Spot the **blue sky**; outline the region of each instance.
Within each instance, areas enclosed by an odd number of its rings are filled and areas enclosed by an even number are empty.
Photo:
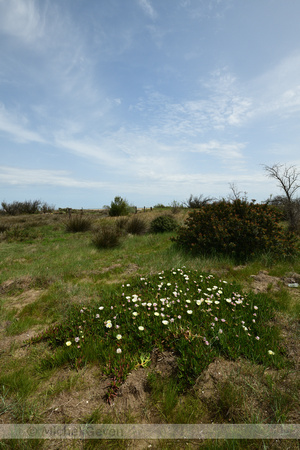
[[[57,207],[98,208],[110,203],[115,196],[121,196],[138,207],[185,201],[191,194],[227,198],[232,183],[250,199],[261,201],[280,192],[274,180],[268,179],[262,166],[277,163],[300,166],[300,26],[300,0],[0,0],[0,201],[17,201],[40,199]]]

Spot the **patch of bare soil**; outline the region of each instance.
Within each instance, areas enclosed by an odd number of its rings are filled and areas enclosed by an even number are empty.
[[[12,320],[0,321],[0,355],[5,354],[11,350],[12,346],[15,348],[21,347],[24,341],[33,337],[36,333],[37,329],[33,327],[33,328],[23,333],[16,335],[6,336],[6,331],[11,324]],[[18,320],[18,313],[27,305],[33,303],[41,296],[42,290],[34,289],[29,289],[19,295],[14,296],[7,298],[4,307],[9,310],[12,309],[17,310],[17,314],[14,320]],[[22,281],[17,280],[17,286],[23,286],[28,283],[30,283],[30,279],[29,277]],[[15,283],[12,281],[8,281],[4,283],[4,290],[6,286],[10,291],[10,287]],[[19,353],[22,354],[27,350],[19,348]]]
[[[284,277],[278,278],[280,277],[270,276],[267,271],[261,271],[256,275],[251,275],[252,281],[251,286],[254,293],[266,292],[270,290],[274,290],[276,291],[280,290],[283,286],[287,286],[291,285],[300,284],[300,274],[294,273],[287,273]],[[294,289],[294,286],[289,288]]]
[[[97,408],[101,414],[109,414],[118,422],[126,419],[129,415],[141,423],[145,420],[144,413],[149,397],[149,388],[147,382],[148,373],[153,370],[164,377],[168,377],[176,370],[177,364],[176,359],[172,352],[160,352],[155,349],[151,356],[151,364],[148,368],[140,367],[130,373],[125,381],[118,391],[114,401],[110,404],[106,401],[105,396],[110,385],[111,379],[101,375],[98,368],[94,367],[80,370],[79,372],[71,371],[60,371],[52,378],[47,382],[48,388],[57,384],[66,385],[69,377],[76,376],[77,380],[75,389],[64,389],[56,395],[47,410],[44,419],[46,423],[79,423],[91,415]]]
[[[18,335],[10,336],[6,336],[2,333],[0,333],[0,339],[1,343],[0,348],[0,356],[8,356],[21,357],[25,356],[27,352],[27,348],[23,345],[25,341],[30,339],[34,337],[37,333],[41,331],[40,328],[32,328],[32,329]]]
[[[279,326],[282,339],[283,339],[283,345],[285,349],[289,359],[294,363],[295,369],[299,375],[300,365],[300,321],[296,319],[292,319],[285,315],[281,313],[277,313],[274,320],[274,323]]]
[[[299,411],[299,407],[293,399],[293,396],[297,381],[294,376],[291,376],[284,371],[270,370],[266,370],[261,367],[241,359],[237,361],[229,361],[222,358],[216,358],[200,376],[196,381],[193,390],[201,401],[206,404],[210,413],[210,420],[220,420],[220,415],[224,421],[240,422],[252,420],[254,417],[261,422],[268,422],[275,412],[270,397],[274,395],[275,389],[280,397],[280,391],[282,390],[282,396],[289,395],[291,400],[290,409],[288,412],[287,423],[298,423],[300,418]],[[270,388],[270,379],[272,386]]]
[[[20,295],[14,297],[10,297],[5,304],[5,307],[11,309],[15,309],[19,310],[23,309],[26,305],[33,303],[38,299],[42,292],[42,290],[36,289],[29,289],[24,292]]]
[[[11,292],[17,290],[24,289],[28,289],[32,283],[33,279],[29,276],[24,276],[26,277],[21,277],[17,279],[7,280],[3,282],[0,286],[0,293],[1,295],[10,293]]]

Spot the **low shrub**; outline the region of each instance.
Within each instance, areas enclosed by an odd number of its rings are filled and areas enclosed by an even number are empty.
[[[111,402],[128,374],[138,367],[144,367],[151,362],[151,355],[154,349],[175,352],[177,365],[173,378],[180,393],[190,388],[205,368],[217,357],[235,360],[242,357],[265,367],[281,368],[285,361],[284,352],[279,347],[279,334],[276,326],[269,327],[265,326],[274,316],[274,304],[261,294],[243,293],[240,286],[234,283],[228,283],[219,277],[183,268],[173,268],[141,278],[138,276],[130,278],[126,284],[116,285],[112,291],[102,295],[98,302],[91,304],[74,305],[68,309],[66,319],[31,339],[31,343],[47,341],[54,351],[39,363],[45,369],[68,365],[76,369],[97,361],[101,368],[101,372],[111,379],[111,384],[107,385],[106,399]]]
[[[74,233],[79,232],[85,232],[90,230],[91,229],[92,223],[90,219],[81,214],[79,215],[70,216],[70,217],[66,223],[66,231]]]
[[[226,254],[236,259],[245,261],[258,254],[267,252],[275,256],[288,257],[297,252],[296,237],[292,234],[284,231],[279,224],[281,216],[275,209],[265,204],[259,204],[249,203],[244,200],[236,199],[231,203],[224,200],[211,204],[207,204],[189,214],[184,226],[180,228],[176,237],[171,239],[181,247],[198,255]]]
[[[163,215],[159,216],[153,220],[152,221],[150,225],[150,232],[153,233],[157,233],[170,232],[175,230],[178,226],[178,224],[176,220],[170,215]]]
[[[111,225],[105,224],[94,233],[93,239],[92,241],[95,246],[100,249],[101,248],[113,248],[118,246],[121,244],[122,234],[115,226]]]
[[[140,235],[145,234],[147,230],[147,226],[146,222],[142,219],[134,215],[128,223],[126,228],[127,232],[131,234]]]

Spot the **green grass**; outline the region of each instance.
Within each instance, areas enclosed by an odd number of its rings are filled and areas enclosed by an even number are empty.
[[[237,268],[229,257],[193,257],[175,248],[170,239],[175,233],[151,234],[124,236],[120,246],[112,249],[97,249],[93,244],[93,230],[104,224],[115,226],[116,219],[94,213],[87,217],[93,223],[90,232],[65,233],[65,214],[0,219],[7,226],[20,228],[0,241],[0,279],[1,301],[0,338],[9,342],[0,356],[0,363],[4,370],[0,377],[1,398],[0,415],[16,423],[45,420],[45,412],[51,403],[61,395],[71,396],[84,389],[81,379],[84,370],[96,366],[100,375],[107,378],[106,400],[112,403],[121,385],[130,373],[140,366],[149,371],[148,384],[148,399],[144,419],[147,423],[152,418],[163,423],[197,423],[207,419],[227,423],[266,421],[270,423],[289,423],[297,405],[297,385],[291,377],[282,374],[294,372],[293,364],[283,343],[277,318],[280,313],[294,324],[299,315],[298,288],[293,291],[285,287],[256,295],[250,292],[251,275],[266,269],[270,275],[282,277],[290,272],[300,273],[300,258],[275,262],[267,254]],[[220,357],[234,361],[247,361],[253,369],[243,375],[242,381],[226,380],[217,386],[215,401],[207,403],[199,400],[193,389],[196,380],[212,361]],[[162,377],[150,368],[150,356],[154,348],[175,353],[177,368],[171,379]],[[103,423],[107,420],[115,420],[99,407],[80,418],[82,423]],[[214,444],[212,440],[207,448],[243,448],[240,442]],[[161,213],[153,211],[139,215],[147,225]],[[178,448],[178,443],[160,442],[157,448]],[[25,335],[34,329],[37,336],[24,346]],[[126,442],[115,443],[107,441],[107,448],[121,448]],[[179,224],[183,222],[187,211],[183,210],[175,217]],[[33,300],[22,303],[32,290],[35,294]],[[92,448],[97,442],[85,442],[85,448]],[[15,448],[6,443],[4,448]],[[69,377],[59,376],[67,372]],[[270,370],[270,379],[265,375]]]

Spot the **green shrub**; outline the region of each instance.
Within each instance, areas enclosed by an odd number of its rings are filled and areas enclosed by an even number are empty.
[[[126,229],[128,233],[132,234],[141,235],[147,232],[147,225],[145,221],[142,219],[134,215],[128,223]]]
[[[92,224],[90,219],[81,214],[79,215],[70,216],[70,217],[66,223],[66,231],[74,233],[79,232],[85,232],[90,230]]]
[[[168,215],[162,215],[160,216],[159,216],[153,220],[152,221],[150,225],[150,232],[153,233],[158,233],[169,232],[173,231],[177,228],[178,224],[176,220],[172,216]]]
[[[282,216],[275,209],[265,204],[259,204],[249,203],[244,200],[236,199],[232,203],[223,201],[207,204],[189,214],[184,226],[179,229],[177,237],[171,239],[183,248],[197,254],[209,255],[214,254],[225,254],[240,260],[247,260],[257,254],[267,252],[276,256],[289,257],[297,251],[295,236],[284,231],[278,222]]]
[[[115,226],[106,224],[96,231],[93,237],[93,244],[98,248],[113,248],[119,246],[121,242],[122,234]]]
[[[111,202],[111,205],[109,209],[109,215],[113,217],[118,216],[125,216],[129,214],[131,209],[127,201],[121,197],[116,197],[115,196],[114,201]]]

